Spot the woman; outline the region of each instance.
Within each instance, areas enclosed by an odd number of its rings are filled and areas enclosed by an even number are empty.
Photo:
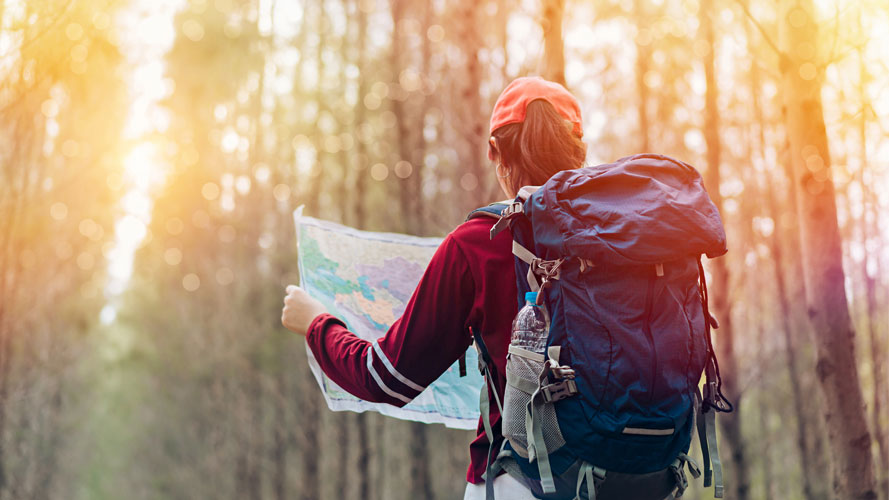
[[[515,275],[510,236],[506,230],[490,240],[489,234],[494,218],[477,218],[463,223],[446,237],[431,260],[404,313],[378,342],[370,343],[349,332],[342,321],[327,313],[323,305],[297,286],[288,286],[281,322],[289,329],[304,336],[324,372],[341,387],[361,399],[401,406],[407,404],[457,360],[472,343],[472,331],[480,332],[495,363],[495,382],[501,401],[504,393],[506,353],[510,338],[512,320],[517,312]],[[508,85],[496,101],[491,119],[488,155],[504,194],[511,200],[522,186],[542,184],[557,172],[582,166],[587,150],[582,138],[581,112],[577,100],[561,85],[535,77],[517,79]],[[494,436],[486,436],[480,421],[477,438],[470,445],[471,462],[467,474],[466,498],[484,498],[483,476],[486,466],[490,439],[494,440],[494,451],[498,450],[502,439],[499,413],[493,404],[490,415]],[[533,498],[529,490],[507,474],[495,479],[495,494],[510,499]]]

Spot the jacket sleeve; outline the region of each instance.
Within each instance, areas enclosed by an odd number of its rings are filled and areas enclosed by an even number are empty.
[[[466,257],[451,235],[443,241],[428,265],[402,316],[395,322],[384,336],[372,343],[361,339],[347,329],[343,321],[329,314],[319,315],[310,325],[306,339],[311,350],[325,374],[338,385],[358,398],[372,402],[382,402],[401,407],[410,402],[446,370],[464,353],[471,343],[468,320],[474,300],[474,283]]]

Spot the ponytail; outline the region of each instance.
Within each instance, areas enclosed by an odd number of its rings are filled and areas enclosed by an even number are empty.
[[[524,122],[505,125],[493,131],[491,135],[497,139],[499,160],[509,172],[507,182],[516,194],[521,187],[529,185],[541,185],[559,171],[577,168],[583,165],[586,154],[586,144],[575,134],[573,125],[562,117],[550,103],[541,98],[528,103]]]

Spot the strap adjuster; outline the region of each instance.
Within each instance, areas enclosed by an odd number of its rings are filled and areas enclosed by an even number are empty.
[[[544,280],[560,279],[560,265],[564,262],[564,258],[553,260],[545,260],[538,258],[534,258],[531,263],[531,269],[534,274],[542,276]]]
[[[509,218],[519,213],[523,213],[524,207],[524,203],[522,202],[514,201],[501,211],[501,217]]]
[[[541,387],[541,391],[545,403],[553,403],[572,396],[578,393],[577,387],[575,381],[572,379],[567,379]]]

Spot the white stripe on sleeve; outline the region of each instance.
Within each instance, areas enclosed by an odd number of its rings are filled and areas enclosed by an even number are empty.
[[[379,344],[378,341],[373,341],[373,348],[391,375],[407,386],[419,392],[425,391],[425,387],[415,383],[397,371],[391,363]]]
[[[410,403],[412,399],[405,396],[389,388],[383,381],[373,366],[373,352],[369,350],[367,357],[367,368],[373,378],[384,393],[405,403]]]

